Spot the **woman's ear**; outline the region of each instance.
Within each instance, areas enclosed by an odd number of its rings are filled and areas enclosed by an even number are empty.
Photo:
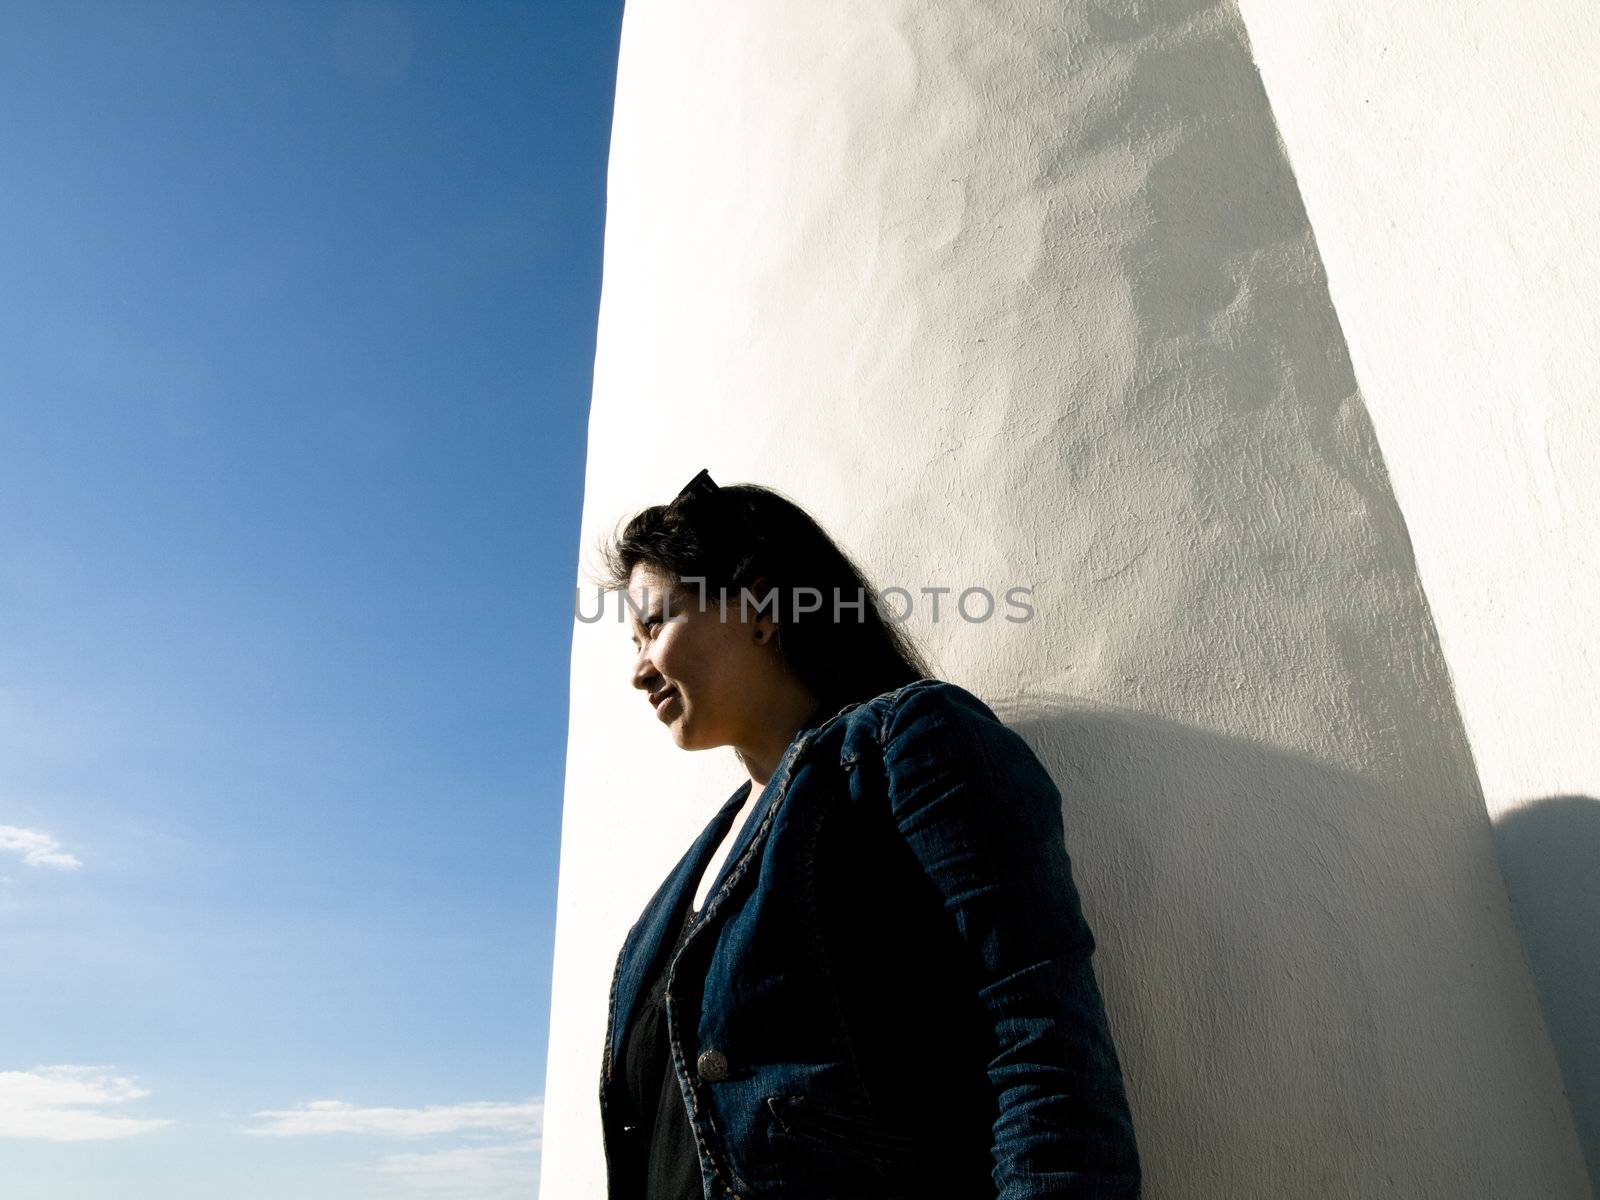
[[[781,597],[775,597],[769,604],[767,594],[772,587],[770,580],[763,576],[756,579],[748,588],[754,600],[751,609],[754,627],[753,636],[758,645],[776,644],[779,634],[778,618],[781,607]]]

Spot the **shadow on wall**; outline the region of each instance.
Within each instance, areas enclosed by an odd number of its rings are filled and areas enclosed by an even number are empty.
[[[1504,816],[1495,824],[1497,851],[1513,910],[1559,1062],[1591,1176],[1600,1193],[1600,937],[1600,802],[1593,797],[1565,795],[1539,799]]]
[[[1455,1200],[1464,1181],[1477,1181],[1490,1194],[1527,1195],[1507,1173],[1505,1149],[1527,1131],[1497,1128],[1481,1065],[1459,1047],[1504,1044],[1503,978],[1490,978],[1477,996],[1459,987],[1495,930],[1494,905],[1477,901],[1502,890],[1487,822],[1468,803],[1430,803],[1405,780],[1353,774],[1298,754],[1125,710],[1087,709],[1067,698],[995,703],[996,714],[1034,748],[1063,792],[1067,847],[1099,948],[1095,960],[1125,1071],[1150,1197],[1399,1195]],[[1562,899],[1548,926],[1553,958],[1593,941],[1594,893],[1582,912]],[[1555,886],[1578,888],[1583,854],[1570,846],[1570,871]],[[1573,1020],[1595,1024],[1573,990]],[[1500,908],[1502,945],[1514,936]]]

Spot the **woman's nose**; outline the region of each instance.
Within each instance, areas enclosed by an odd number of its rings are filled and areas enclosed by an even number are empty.
[[[632,673],[632,683],[634,687],[646,691],[658,674],[642,646],[635,661]]]

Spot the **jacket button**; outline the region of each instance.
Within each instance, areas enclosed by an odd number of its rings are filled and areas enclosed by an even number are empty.
[[[699,1076],[708,1082],[719,1082],[727,1078],[729,1065],[725,1055],[716,1050],[706,1050],[700,1054],[697,1060],[697,1068]]]

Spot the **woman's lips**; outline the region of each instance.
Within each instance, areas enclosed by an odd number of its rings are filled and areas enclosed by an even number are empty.
[[[655,711],[658,717],[663,717],[667,708],[679,696],[675,688],[674,688],[666,692],[657,702],[655,706]]]

